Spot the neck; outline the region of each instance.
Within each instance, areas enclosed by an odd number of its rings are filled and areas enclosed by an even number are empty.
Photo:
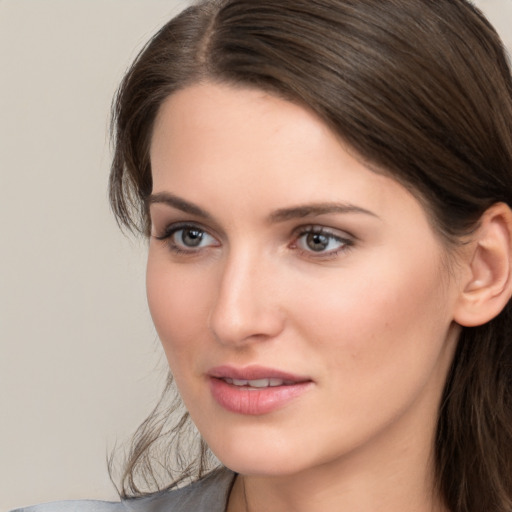
[[[233,489],[227,512],[286,512],[290,510],[297,512],[338,512],[342,511],[359,512],[395,512],[400,509],[409,512],[448,512],[441,500],[434,491],[433,479],[424,471],[415,470],[414,474],[404,473],[392,463],[365,472],[361,467],[359,471],[352,471],[350,476],[343,474],[343,470],[339,473],[329,465],[312,472],[283,477],[238,476]]]
[[[239,476],[233,488],[227,512],[286,512],[290,510],[297,512],[338,512],[342,511],[359,512],[395,512],[400,509],[409,512],[448,512],[436,490],[431,450],[435,428],[432,424],[431,438],[419,440],[414,434],[405,436],[403,430],[393,433],[387,432],[383,439],[375,439],[371,445],[354,451],[335,461],[322,464],[307,470],[285,475],[253,475]],[[396,438],[390,444],[390,435]],[[407,428],[408,433],[416,430]]]

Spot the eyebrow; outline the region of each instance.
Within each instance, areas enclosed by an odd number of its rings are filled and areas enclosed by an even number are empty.
[[[212,216],[206,211],[194,204],[170,193],[166,192],[162,192],[150,195],[147,200],[147,205],[156,204],[163,204],[193,215],[207,219],[212,219]]]
[[[352,213],[368,215],[376,218],[380,218],[376,214],[364,208],[347,203],[328,202],[326,203],[315,203],[280,209],[273,212],[269,215],[269,223],[278,223],[299,218],[311,217],[329,214],[348,214]],[[193,203],[167,192],[160,192],[149,196],[147,200],[147,205],[156,204],[163,204],[204,219],[213,220],[213,216],[203,209]]]
[[[369,210],[347,203],[329,203],[315,203],[303,205],[295,207],[279,209],[270,215],[270,221],[273,223],[283,222],[289,220],[297,218],[302,218],[312,216],[318,216],[328,214],[346,214],[351,213],[364,214],[378,218],[377,215]]]

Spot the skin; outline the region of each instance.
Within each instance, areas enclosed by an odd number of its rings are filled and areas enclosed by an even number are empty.
[[[434,492],[431,459],[436,417],[442,391],[460,330],[453,318],[462,283],[456,265],[447,265],[447,251],[417,199],[394,179],[371,171],[312,111],[260,91],[206,83],[186,88],[166,99],[157,117],[151,147],[154,198],[150,206],[152,229],[147,270],[147,291],[150,310],[176,382],[192,418],[209,446],[225,465],[244,476],[236,481],[227,510],[287,511],[421,511],[444,510]],[[261,415],[236,414],[223,408],[211,396],[208,373],[211,367],[227,364],[242,368],[255,364],[305,376],[312,381],[306,392],[277,410]],[[312,204],[351,204],[349,211],[278,217],[276,212]],[[312,250],[310,230],[324,229],[326,250]],[[172,195],[200,208],[202,212],[165,203],[162,194]],[[199,247],[186,246],[194,229],[203,235]],[[185,233],[180,222],[193,226]]]

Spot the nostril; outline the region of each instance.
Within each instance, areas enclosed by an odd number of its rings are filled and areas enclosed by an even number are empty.
[[[217,306],[209,317],[209,328],[218,342],[224,344],[243,344],[251,342],[262,342],[276,337],[283,330],[284,320],[278,308],[253,303],[243,309],[239,302],[235,307]]]

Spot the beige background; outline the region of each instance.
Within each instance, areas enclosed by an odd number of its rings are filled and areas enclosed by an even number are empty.
[[[187,1],[183,0],[0,0],[0,384],[0,510],[42,501],[69,498],[117,498],[106,471],[106,454],[118,439],[125,439],[156,401],[166,370],[147,310],[144,293],[144,242],[124,238],[118,231],[107,204],[106,189],[109,161],[107,128],[110,100],[124,70],[147,38]],[[507,43],[512,47],[512,0],[479,0],[479,4],[496,23]]]

